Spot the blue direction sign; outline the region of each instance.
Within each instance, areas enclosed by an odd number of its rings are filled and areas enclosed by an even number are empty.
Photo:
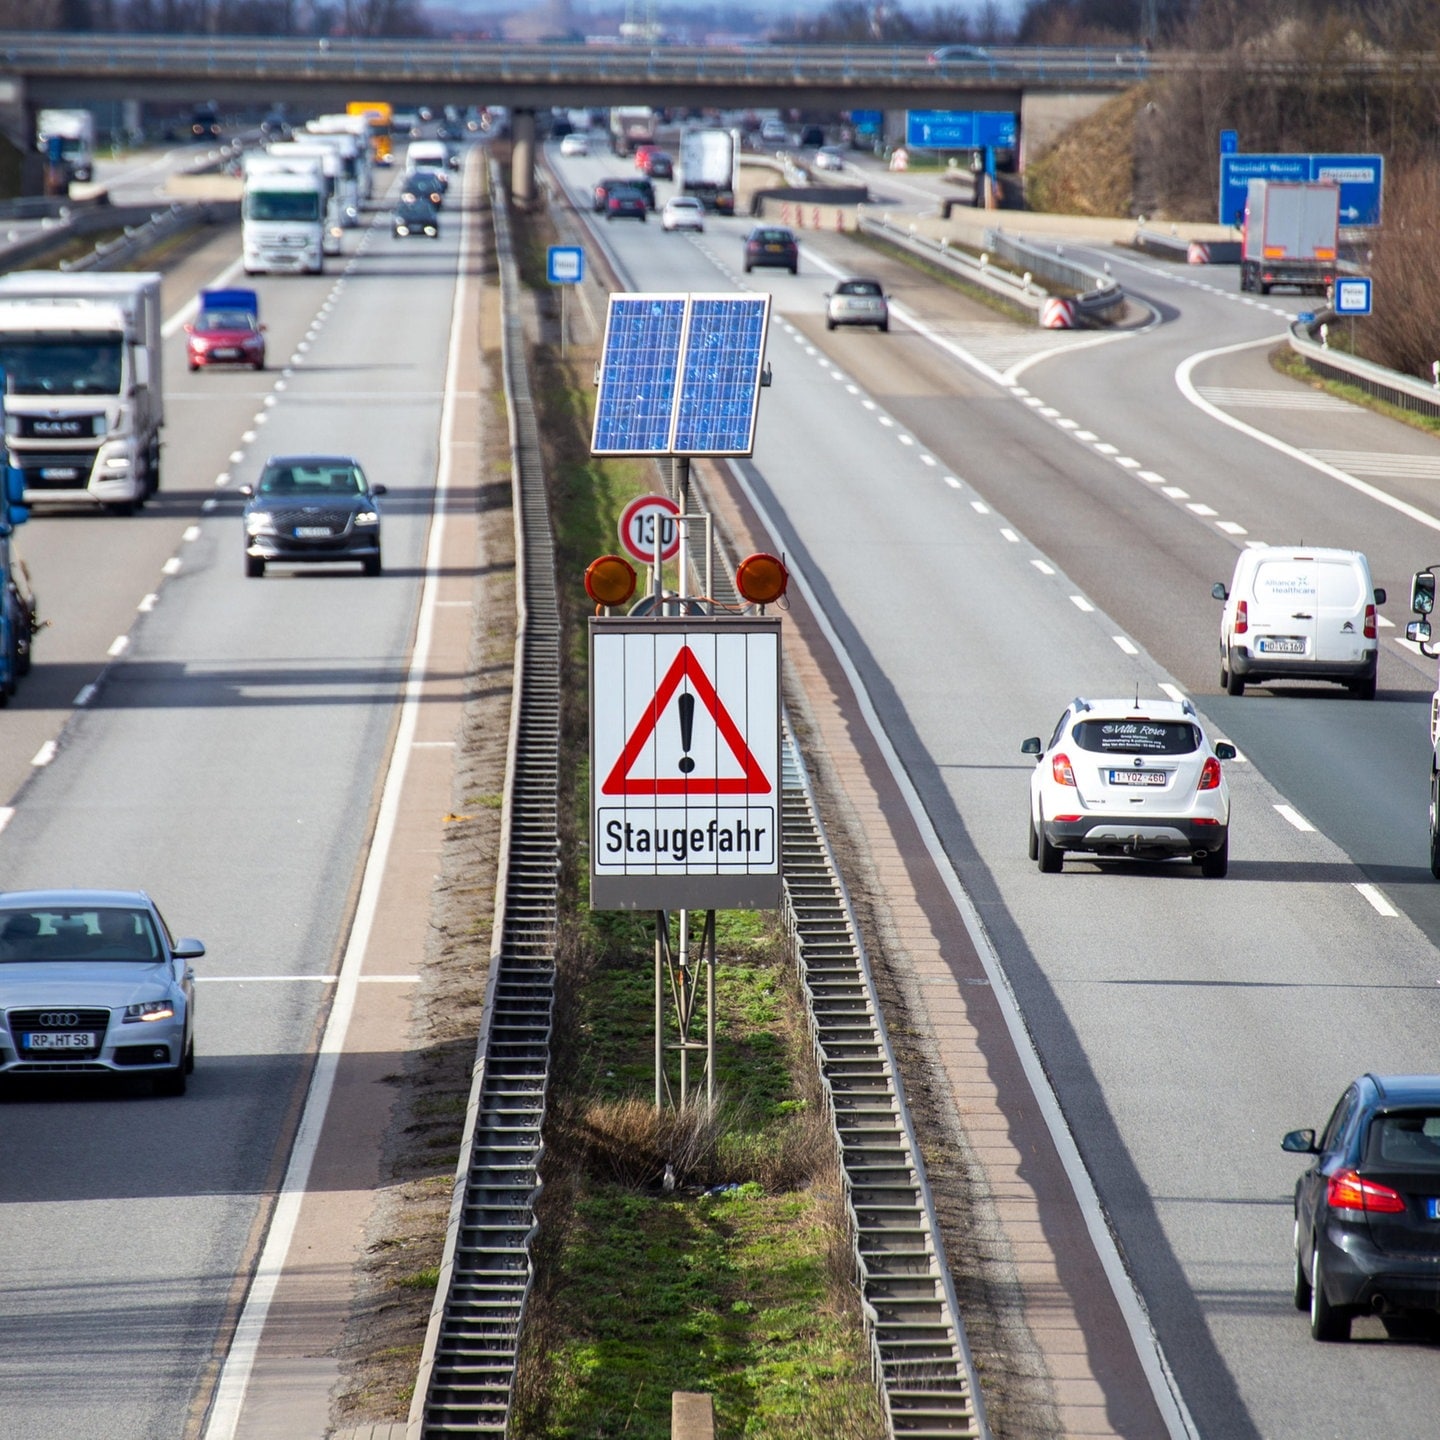
[[[1225,155],[1238,153],[1239,146],[1238,141],[1238,131],[1234,129],[1221,129],[1219,133],[1219,153]]]
[[[1240,225],[1243,221],[1249,179],[1255,178],[1290,182],[1331,181],[1340,187],[1340,223],[1344,226],[1372,226],[1380,223],[1384,165],[1382,155],[1292,154],[1236,154],[1220,156],[1220,192],[1219,217],[1222,223]]]
[[[1014,112],[998,111],[909,111],[907,115],[906,146],[919,149],[971,149],[990,148],[1013,149],[1017,146],[1018,117]]]
[[[879,110],[852,110],[849,115],[857,136],[878,137],[883,127],[883,112]]]
[[[1333,288],[1333,303],[1336,314],[1343,316],[1364,316],[1372,313],[1372,282],[1369,277],[1349,276],[1336,276]]]
[[[547,252],[547,278],[550,284],[576,284],[582,282],[584,277],[584,252],[581,246],[549,246]]]

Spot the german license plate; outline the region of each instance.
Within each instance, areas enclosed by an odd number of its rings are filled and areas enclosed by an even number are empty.
[[[328,526],[298,526],[294,532],[297,538],[327,538],[331,536],[332,532]]]
[[[1257,649],[1260,653],[1273,654],[1303,654],[1305,649],[1305,643],[1302,639],[1295,637],[1270,637],[1257,640]]]
[[[52,1050],[57,1051],[87,1049],[93,1048],[96,1042],[95,1035],[90,1032],[32,1032],[21,1035],[22,1047],[29,1050]]]
[[[1168,778],[1166,772],[1145,770],[1110,770],[1109,775],[1111,784],[1137,786],[1163,786]]]
[[[219,360],[235,360],[240,358],[240,350],[233,348],[222,348],[216,349],[212,352],[212,357]]]

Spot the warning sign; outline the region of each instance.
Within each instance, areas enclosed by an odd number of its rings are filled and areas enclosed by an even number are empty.
[[[591,623],[592,904],[599,908],[770,908],[780,903],[779,702],[779,620],[763,618],[725,619],[593,617]]]

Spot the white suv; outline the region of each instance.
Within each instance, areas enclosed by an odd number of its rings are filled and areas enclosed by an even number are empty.
[[[1211,743],[1190,702],[1074,699],[1066,709],[1047,744],[1033,736],[1022,743],[1022,753],[1038,757],[1030,787],[1029,854],[1044,873],[1060,872],[1066,851],[1083,852],[1096,857],[1148,860],[1188,856],[1207,878],[1223,878],[1228,870],[1229,793],[1221,762],[1236,757],[1235,747],[1225,742]]]

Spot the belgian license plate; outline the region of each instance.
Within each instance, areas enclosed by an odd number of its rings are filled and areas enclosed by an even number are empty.
[[[294,532],[297,538],[327,538],[331,536],[332,532],[328,526],[298,526]]]
[[[1134,770],[1110,770],[1109,775],[1111,784],[1137,786],[1163,786],[1167,780],[1166,772],[1159,771]]]
[[[65,1050],[93,1048],[96,1042],[94,1034],[90,1032],[32,1032],[22,1035],[21,1040],[22,1047],[29,1050]]]
[[[1270,637],[1258,640],[1257,649],[1260,653],[1273,654],[1304,654],[1305,644],[1302,639],[1295,637]]]
[[[1440,1199],[1433,1197],[1426,1199],[1426,1215],[1429,1220],[1440,1220]]]

